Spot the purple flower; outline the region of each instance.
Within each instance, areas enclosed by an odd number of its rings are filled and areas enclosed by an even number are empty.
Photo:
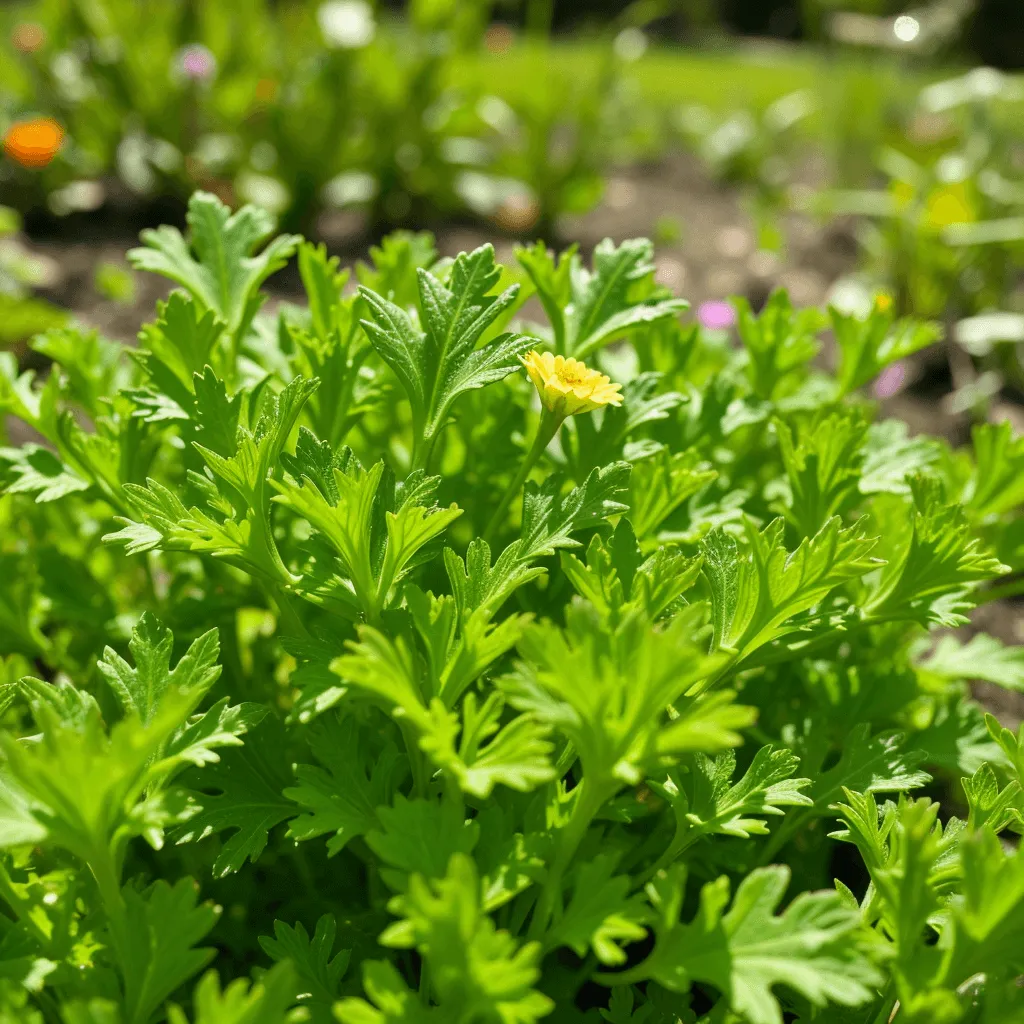
[[[712,300],[701,303],[698,307],[696,314],[698,321],[706,330],[726,330],[734,326],[737,318],[735,310],[731,304],[722,300]]]
[[[217,61],[215,56],[205,45],[197,43],[187,45],[178,51],[175,60],[175,67],[179,75],[189,80],[197,82],[210,80],[217,72]]]
[[[904,362],[897,362],[885,368],[876,379],[871,390],[875,397],[881,399],[890,398],[902,389],[906,381],[906,368]]]

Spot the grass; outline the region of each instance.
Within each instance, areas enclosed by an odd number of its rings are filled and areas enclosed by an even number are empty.
[[[832,51],[805,45],[753,42],[697,50],[671,46],[652,46],[628,71],[642,102],[663,110],[698,103],[721,115],[741,108],[760,113],[775,101],[797,90],[808,90],[819,97],[820,114],[808,123],[817,135],[869,115],[885,118],[889,108],[912,105],[922,86],[963,72],[963,67],[925,67],[899,55]],[[555,87],[568,81],[583,89],[598,76],[607,47],[599,39],[557,40],[549,46],[522,41],[501,54],[483,52],[463,58],[453,73],[455,84],[492,92],[513,103],[528,101],[537,89]],[[997,119],[1019,127],[1024,104],[1002,104]]]

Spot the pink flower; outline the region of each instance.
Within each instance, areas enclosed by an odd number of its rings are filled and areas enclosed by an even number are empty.
[[[735,310],[731,304],[722,300],[712,300],[701,303],[698,307],[696,314],[698,321],[706,330],[727,330],[734,326],[737,318]]]
[[[176,69],[182,77],[196,82],[209,80],[217,73],[217,61],[215,56],[205,45],[196,43],[187,45],[178,51],[175,60]]]
[[[897,362],[884,369],[876,379],[872,387],[872,391],[875,397],[879,399],[890,398],[902,389],[906,381],[906,368],[904,362]]]

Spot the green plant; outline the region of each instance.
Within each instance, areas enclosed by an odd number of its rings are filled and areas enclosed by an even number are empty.
[[[44,299],[32,294],[32,287],[40,284],[43,278],[43,267],[18,241],[21,219],[14,210],[0,205],[0,344],[10,344],[23,341],[38,332],[63,323],[67,317],[62,311]]]
[[[515,321],[520,298],[488,246],[439,262],[425,238],[394,236],[360,270],[358,292],[325,251],[290,235],[268,241],[264,215],[193,196],[188,239],[168,227],[147,235],[130,261],[178,284],[132,350],[69,329],[34,342],[55,364],[43,383],[5,364],[0,407],[37,430],[43,442],[0,449],[3,766],[0,772],[0,1007],[8,1020],[86,1022],[339,1020],[343,1024],[576,1021],[780,1024],[781,1020],[1007,1022],[1022,1013],[1024,855],[999,839],[1023,831],[1022,743],[969,699],[969,678],[1024,689],[1020,651],[981,633],[966,642],[935,631],[962,624],[1020,547],[1018,443],[1003,433],[977,436],[974,456],[875,417],[858,388],[931,330],[892,322],[881,310],[842,327],[838,376],[816,369],[822,314],[795,310],[779,292],[759,317],[742,308],[738,349],[679,323],[684,304],[654,287],[647,244],[602,245],[590,270],[578,256],[525,249],[519,257],[545,303],[546,329]],[[571,412],[548,447],[527,452],[541,416],[517,355],[551,345],[607,369],[622,393],[568,361],[529,360],[547,410]],[[309,304],[263,315],[261,281],[296,251]],[[482,540],[500,492],[522,475],[512,500]],[[951,817],[935,800],[956,794],[967,818]]]
[[[13,181],[25,206],[47,199],[55,213],[94,207],[104,198],[100,178],[114,172],[136,194],[185,197],[197,184],[223,196],[236,195],[268,208],[287,227],[308,228],[325,206],[355,202],[369,203],[372,223],[394,223],[449,211],[460,204],[451,177],[464,158],[452,151],[485,129],[472,111],[476,96],[465,96],[449,82],[451,63],[478,43],[488,17],[489,0],[456,4],[426,0],[411,4],[404,19],[390,18],[368,0],[330,0],[281,5],[258,0],[242,8],[199,0],[147,6],[127,0],[93,0],[89,3],[39,0],[20,9],[0,74],[11,108],[0,113],[0,130],[11,120],[42,109],[57,119],[67,132],[59,155],[48,167],[18,173]]]

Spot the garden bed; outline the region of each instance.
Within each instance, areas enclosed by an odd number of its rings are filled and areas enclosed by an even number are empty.
[[[559,226],[564,237],[578,240],[585,255],[603,238],[662,237],[657,247],[658,280],[693,304],[741,294],[759,309],[773,288],[787,288],[795,305],[824,305],[833,284],[856,267],[857,245],[851,220],[842,219],[827,223],[793,213],[781,222],[786,245],[780,254],[757,249],[756,229],[742,191],[710,179],[702,163],[693,156],[683,154],[635,168],[622,168],[610,177],[603,202],[588,214],[565,219]],[[95,268],[102,263],[123,264],[124,253],[138,243],[138,231],[161,221],[183,222],[183,211],[167,203],[148,208],[130,204],[64,221],[36,220],[30,248],[52,265],[53,278],[44,294],[84,323],[115,339],[131,343],[143,323],[151,319],[155,301],[168,293],[167,282],[153,275],[134,273],[135,297],[129,304],[100,296],[94,284]],[[931,434],[961,445],[969,439],[970,417],[951,412],[944,399],[952,387],[945,344],[907,359],[906,387],[882,399],[882,416],[904,420],[912,433]],[[347,266],[365,258],[374,241],[358,213],[321,217],[320,236]],[[987,632],[1010,644],[1021,642],[1024,631],[1024,600],[1009,600],[980,606],[965,637],[976,631]],[[452,257],[495,238],[495,227],[468,223],[431,225],[440,254]],[[977,684],[978,698],[1013,727],[1024,718],[1024,696],[986,683]],[[294,263],[267,282],[271,309],[275,300],[300,301],[303,292]],[[498,262],[514,263],[513,247],[531,238],[526,231],[522,237],[498,234],[496,246]],[[997,415],[1011,419],[1017,431],[1024,431],[1024,408],[1010,395],[997,406]]]

